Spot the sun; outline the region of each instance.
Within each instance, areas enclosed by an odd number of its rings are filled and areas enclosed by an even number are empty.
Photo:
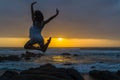
[[[58,38],[58,41],[62,41],[64,39],[62,38]]]

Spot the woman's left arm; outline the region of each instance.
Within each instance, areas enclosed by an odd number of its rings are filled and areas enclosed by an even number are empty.
[[[59,13],[59,11],[60,10],[56,9],[56,14],[51,17],[45,21],[44,20],[44,24],[46,24],[56,17]]]

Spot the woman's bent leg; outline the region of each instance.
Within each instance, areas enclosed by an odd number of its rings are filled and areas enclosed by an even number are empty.
[[[25,49],[34,49],[36,48],[32,45],[36,43],[35,41],[29,40],[24,46]]]
[[[44,46],[43,45],[42,50],[44,53],[47,49],[51,41],[51,36],[47,41],[46,45],[45,43]]]

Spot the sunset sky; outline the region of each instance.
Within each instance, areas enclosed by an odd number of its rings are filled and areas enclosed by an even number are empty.
[[[44,15],[45,19],[46,19],[55,14],[56,7],[57,8],[58,8],[60,12],[59,16],[57,17],[52,21],[46,25],[42,32],[42,34],[45,38],[46,40],[49,36],[53,37],[52,41],[50,45],[52,47],[120,47],[120,0],[0,0],[0,47],[23,47],[23,46],[28,39],[29,41],[29,29],[32,24],[30,9],[30,4],[34,1],[35,1],[39,2],[35,5],[35,9],[38,9],[42,11]]]

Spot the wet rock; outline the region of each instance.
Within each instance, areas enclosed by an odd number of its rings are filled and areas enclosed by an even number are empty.
[[[20,75],[19,78],[22,78],[21,80],[25,79],[24,80],[67,80],[67,79],[62,79],[62,78],[56,77],[52,75],[52,76],[51,75],[44,75],[44,74],[24,74],[24,75]],[[20,79],[19,80],[20,80]]]
[[[0,56],[0,62],[4,61],[3,60],[2,56]]]
[[[0,57],[0,61],[6,61],[4,60],[13,61],[20,61],[22,59],[17,55],[11,55],[7,56],[2,56]]]
[[[80,56],[77,54],[73,54],[73,56],[78,57],[76,56]]]
[[[97,80],[120,80],[120,79],[116,74],[109,71],[105,71],[93,70],[94,71],[90,71],[89,74],[90,76]]]
[[[45,64],[47,65],[43,65],[37,68],[31,68],[27,70],[25,70],[19,73],[19,74],[16,72],[12,72],[8,71],[3,74],[0,78],[0,80],[84,80],[80,73],[74,69],[70,68],[66,69],[67,68],[56,68],[54,65],[50,64]]]
[[[21,55],[21,59],[22,58],[26,60],[30,60],[31,58],[40,57],[44,55],[40,53],[38,54],[36,54],[31,52],[26,51],[26,53]]]
[[[84,80],[84,79],[78,71],[74,69],[70,68],[66,70],[68,71],[67,72],[73,79],[74,80]]]
[[[120,78],[120,71],[119,69],[116,73],[116,76],[117,74]]]
[[[60,55],[69,56],[72,54],[68,53],[63,53]]]
[[[50,64],[45,64],[47,65],[43,65],[37,68],[32,68],[28,70],[23,71],[19,74],[24,75],[34,76],[38,75],[39,79],[41,80],[44,79],[42,80],[46,79],[59,80],[84,80],[82,77],[80,73],[73,69],[58,68],[57,69],[54,65]]]
[[[75,74],[79,73],[75,70],[74,72],[74,69],[69,69],[61,68],[57,68],[54,66],[50,64],[48,64],[41,66],[39,69],[39,70],[42,69],[40,70],[44,72],[45,71],[44,75],[45,74],[53,75],[60,78],[64,78],[68,80],[84,80],[82,79],[75,78],[79,75],[80,77],[80,74],[79,74],[75,76],[74,74],[77,73]],[[69,73],[74,73],[72,74],[67,74]],[[38,68],[37,69],[38,71]],[[42,74],[43,74],[43,73],[42,72]],[[74,78],[76,79],[73,79]]]
[[[6,71],[0,78],[0,80],[11,80],[15,77],[13,76],[16,76],[19,74],[17,72],[13,71]]]
[[[95,66],[91,66],[91,69],[97,68]]]
[[[99,63],[105,63],[101,61],[100,61]]]
[[[51,64],[46,64],[44,65],[39,66],[41,67],[33,68],[28,69],[30,70],[25,70],[20,73],[21,74],[28,73],[31,72],[29,73],[34,72],[42,71],[49,72],[53,72],[59,69],[55,69],[57,68]]]
[[[115,56],[117,57],[118,59],[120,56],[119,54]]]
[[[74,65],[71,63],[65,63],[62,65]]]
[[[40,69],[55,69],[57,68],[53,65],[49,63],[41,66],[40,65]]]
[[[11,55],[7,57],[6,56],[6,60],[19,61],[22,59],[17,55]]]

